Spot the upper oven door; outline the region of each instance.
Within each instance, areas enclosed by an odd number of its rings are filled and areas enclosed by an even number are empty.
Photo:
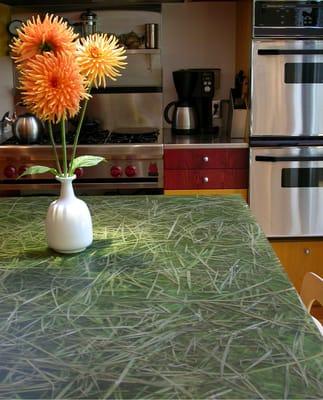
[[[252,46],[252,70],[251,93],[252,102],[251,109],[251,136],[314,136],[323,135],[323,114],[322,110],[323,98],[323,40],[254,40]]]
[[[250,181],[249,192],[250,208],[268,237],[323,236],[323,146],[310,147],[250,148]]]

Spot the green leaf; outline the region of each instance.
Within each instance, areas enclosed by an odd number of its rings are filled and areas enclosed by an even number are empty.
[[[45,166],[36,165],[34,166],[28,167],[17,179],[21,178],[22,176],[34,174],[50,173],[54,175],[54,176],[58,175],[58,173],[56,169]]]
[[[71,169],[72,174],[74,172],[76,168],[85,167],[89,167],[94,166],[100,163],[101,162],[106,161],[104,157],[87,155],[83,155],[83,156],[76,157],[73,161]]]

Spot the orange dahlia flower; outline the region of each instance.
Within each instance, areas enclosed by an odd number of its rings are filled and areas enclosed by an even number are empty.
[[[57,55],[62,53],[67,54],[71,52],[75,52],[75,39],[79,36],[73,32],[72,27],[68,27],[66,22],[63,21],[63,19],[53,15],[46,14],[45,18],[41,20],[39,14],[37,17],[33,17],[22,25],[22,26],[18,31],[18,37],[13,39],[13,44],[10,45],[12,52],[12,57],[21,69],[23,63],[30,60],[33,60],[37,54],[43,54],[47,52],[51,52]]]
[[[94,34],[79,40],[77,46],[77,60],[79,64],[81,73],[86,76],[91,86],[94,85],[95,87],[102,86],[106,86],[106,77],[115,80],[117,76],[120,76],[118,69],[125,68],[126,62],[124,61],[126,58],[124,48],[119,46],[117,38],[112,35],[110,37],[106,34]]]
[[[36,55],[32,63],[28,63],[21,72],[20,83],[20,88],[22,91],[23,102],[30,111],[35,114],[42,120],[47,120],[56,123],[62,119],[73,117],[78,113],[81,99],[89,99],[85,78],[80,73],[75,57],[64,54],[60,54],[56,56],[52,53],[45,53],[42,55]]]

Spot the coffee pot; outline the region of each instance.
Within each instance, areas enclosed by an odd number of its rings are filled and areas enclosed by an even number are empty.
[[[166,107],[164,111],[164,119],[171,125],[173,134],[191,134],[195,133],[197,125],[195,109],[188,102],[182,101],[171,101]],[[171,118],[169,116],[169,112],[172,107],[174,107]]]
[[[6,116],[5,119],[8,123],[12,125],[12,129],[13,135],[17,137],[18,141],[22,144],[29,144],[36,143],[42,130],[42,124],[40,120],[34,115],[30,113],[26,113],[19,116],[17,116],[15,112],[12,117]]]

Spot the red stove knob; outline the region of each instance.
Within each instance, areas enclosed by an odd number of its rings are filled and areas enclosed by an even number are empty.
[[[18,176],[22,175],[27,169],[27,166],[23,165],[19,167],[18,172]],[[27,176],[25,175],[22,177],[24,178]]]
[[[76,168],[74,172],[74,173],[78,179],[79,178],[82,177],[84,174],[84,169],[80,167],[78,168]]]
[[[3,172],[4,172],[5,177],[10,179],[18,177],[17,176],[17,171],[16,167],[12,166],[13,165],[9,165],[5,167]]]
[[[122,168],[119,166],[112,166],[110,170],[110,172],[111,176],[117,178],[115,177],[120,177],[122,174]]]
[[[148,176],[158,176],[158,168],[156,163],[150,163],[148,169]]]
[[[136,175],[136,167],[131,165],[130,165],[128,166],[127,166],[125,170],[125,174],[129,177],[132,177]]]

